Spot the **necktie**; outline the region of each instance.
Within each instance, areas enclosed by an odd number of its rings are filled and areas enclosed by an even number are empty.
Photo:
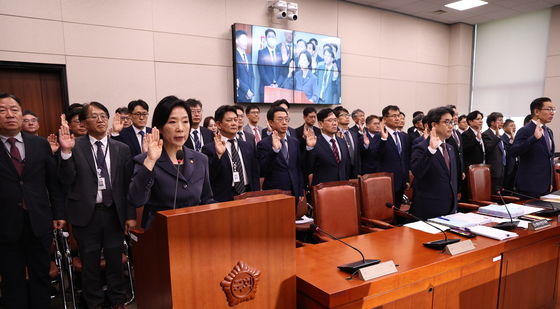
[[[344,136],[349,149],[350,157],[353,164],[354,162],[354,147],[352,141],[353,143],[351,136],[350,137],[350,132],[347,130],[348,131],[344,132]]]
[[[331,148],[337,164],[340,163],[341,160],[338,151],[337,145],[335,138],[331,138],[330,142],[331,142],[332,145]]]
[[[277,67],[275,52],[274,50],[271,50],[272,60],[273,76],[273,82],[275,85],[276,81],[276,65]]]
[[[144,131],[139,131],[138,133],[141,137],[140,148],[141,152],[140,150],[141,154],[143,151],[143,144],[145,132]]]
[[[394,136],[395,142],[399,155],[403,154],[402,153],[402,147],[398,136],[398,132],[395,131],[393,134]]]
[[[547,147],[547,148],[550,152],[552,150],[552,146],[551,141],[549,134],[548,129],[547,127],[543,125],[542,127],[543,131],[543,135],[545,138],[546,143]]]
[[[243,170],[239,154],[236,147],[234,141],[236,140],[232,139],[231,139],[227,141],[231,144],[231,157],[233,164],[233,171],[239,173],[239,182],[234,182],[234,187],[237,194],[240,194],[245,192],[245,183],[243,174]]]
[[[452,131],[453,137],[455,140],[457,144],[457,146],[459,146],[460,148],[461,142],[456,130],[454,128]]]
[[[498,144],[500,151],[501,149],[502,155],[502,165],[506,166],[506,152],[504,146],[504,144],[502,140],[500,140],[500,142]]]
[[[200,139],[198,135],[198,130],[193,130],[193,135],[194,147],[197,152],[200,152],[201,148],[201,143]]]
[[[245,65],[246,71],[248,71],[249,70],[248,63],[246,58],[246,54],[244,52],[242,55],[243,61]]]
[[[289,155],[286,143],[286,139],[282,139],[281,142],[281,152],[287,164],[289,161]]]
[[[261,138],[259,133],[256,127],[254,128],[253,129],[255,137],[255,140],[257,143],[260,142]]]
[[[239,137],[237,137],[241,140],[246,141],[244,134],[240,131],[237,133]]]
[[[16,139],[12,137],[11,137],[7,139],[7,140],[10,145],[10,156],[16,170],[20,176],[22,175],[24,164],[22,160],[21,155],[18,148],[16,146]]]
[[[446,143],[442,143],[441,148],[442,150],[442,154],[444,158],[445,163],[447,167],[448,171],[450,171],[450,160],[448,151]]]
[[[100,176],[104,178],[106,189],[102,190],[102,202],[105,206],[109,207],[113,204],[111,184],[107,167],[105,159],[106,155],[106,152],[104,153],[102,148],[104,144],[100,141],[96,141],[95,144],[97,146],[96,157],[97,168]]]
[[[325,89],[327,85],[327,82],[329,79],[330,70],[327,69],[324,74],[321,88],[320,93],[320,98],[323,99]]]

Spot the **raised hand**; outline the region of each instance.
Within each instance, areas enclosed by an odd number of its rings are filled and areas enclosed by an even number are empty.
[[[385,125],[384,121],[381,121],[380,126],[380,131],[381,137],[384,141],[385,140],[388,138],[388,133],[385,127]]]
[[[153,170],[154,165],[161,156],[163,145],[163,141],[160,137],[159,130],[154,127],[151,132],[145,135],[144,140],[143,147],[146,146],[147,148],[147,155],[144,161],[144,166],[149,170]]]
[[[115,113],[114,116],[112,126],[112,133],[120,133],[122,130],[124,126],[123,122],[119,113]]]
[[[368,134],[365,133],[365,131],[362,135],[364,146],[367,148],[369,146],[370,142]]]
[[[66,118],[66,116],[63,112],[60,116],[61,121],[61,125],[66,127],[69,128],[68,122]]]
[[[75,145],[75,138],[73,134],[71,134],[68,126],[61,125],[60,129],[59,130],[59,144],[62,151],[63,152],[67,154],[71,153]]]
[[[58,142],[57,136],[54,134],[50,134],[47,138],[48,141],[51,148],[52,153],[53,153],[57,152],[60,146]]]
[[[280,150],[282,146],[281,143],[281,139],[277,131],[275,129],[272,133],[272,146],[273,150]]]
[[[312,128],[307,128],[309,129],[304,130],[304,135],[306,142],[306,146],[311,148],[315,147],[317,140],[317,138]]]
[[[430,148],[434,149],[438,149],[438,147],[443,143],[437,134],[435,129],[432,129],[430,133],[430,142],[429,144]]]
[[[537,125],[534,132],[534,135],[536,139],[540,139],[543,135],[544,132],[543,131],[542,125],[540,119],[536,119]]]
[[[214,139],[214,143],[216,151],[218,158],[221,158],[223,154],[224,154],[226,150],[226,146],[225,141],[222,141],[222,136],[220,132],[219,131],[215,134]]]

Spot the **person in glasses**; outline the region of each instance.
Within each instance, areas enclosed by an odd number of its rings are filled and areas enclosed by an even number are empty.
[[[132,121],[131,117],[130,112],[128,109],[128,107],[124,106],[125,107],[120,107],[116,109],[115,114],[119,114],[120,116],[120,120],[121,120],[123,124],[123,128],[126,128],[131,126],[132,125]]]
[[[23,112],[23,122],[22,131],[26,132],[33,135],[38,135],[39,128],[40,128],[38,116],[33,112],[29,110],[27,110]]]
[[[486,151],[486,163],[491,165],[491,188],[493,194],[500,190],[503,184],[505,166],[506,164],[506,157],[505,146],[501,138],[500,131],[503,127],[503,114],[498,112],[492,112],[487,117],[486,122],[489,128],[482,133],[482,137]]]
[[[131,154],[133,157],[141,153],[144,153],[143,148],[143,141],[146,134],[151,132],[151,128],[147,127],[147,123],[149,115],[149,105],[144,101],[140,99],[132,101],[128,104],[128,110],[130,114],[132,122],[131,126],[125,128],[125,121],[122,120],[123,114],[116,113],[113,120],[113,125],[111,134],[112,138],[124,143],[129,146]]]

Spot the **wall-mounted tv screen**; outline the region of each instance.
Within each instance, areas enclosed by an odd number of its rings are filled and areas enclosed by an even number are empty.
[[[290,30],[235,23],[232,27],[233,41],[234,102],[239,103],[271,103],[282,98],[291,103],[300,104],[341,104],[341,77],[340,38]]]

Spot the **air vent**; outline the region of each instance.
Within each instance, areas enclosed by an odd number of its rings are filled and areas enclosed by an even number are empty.
[[[441,10],[439,10],[433,11],[432,14],[436,15],[440,15],[448,12],[444,10],[439,9]]]

